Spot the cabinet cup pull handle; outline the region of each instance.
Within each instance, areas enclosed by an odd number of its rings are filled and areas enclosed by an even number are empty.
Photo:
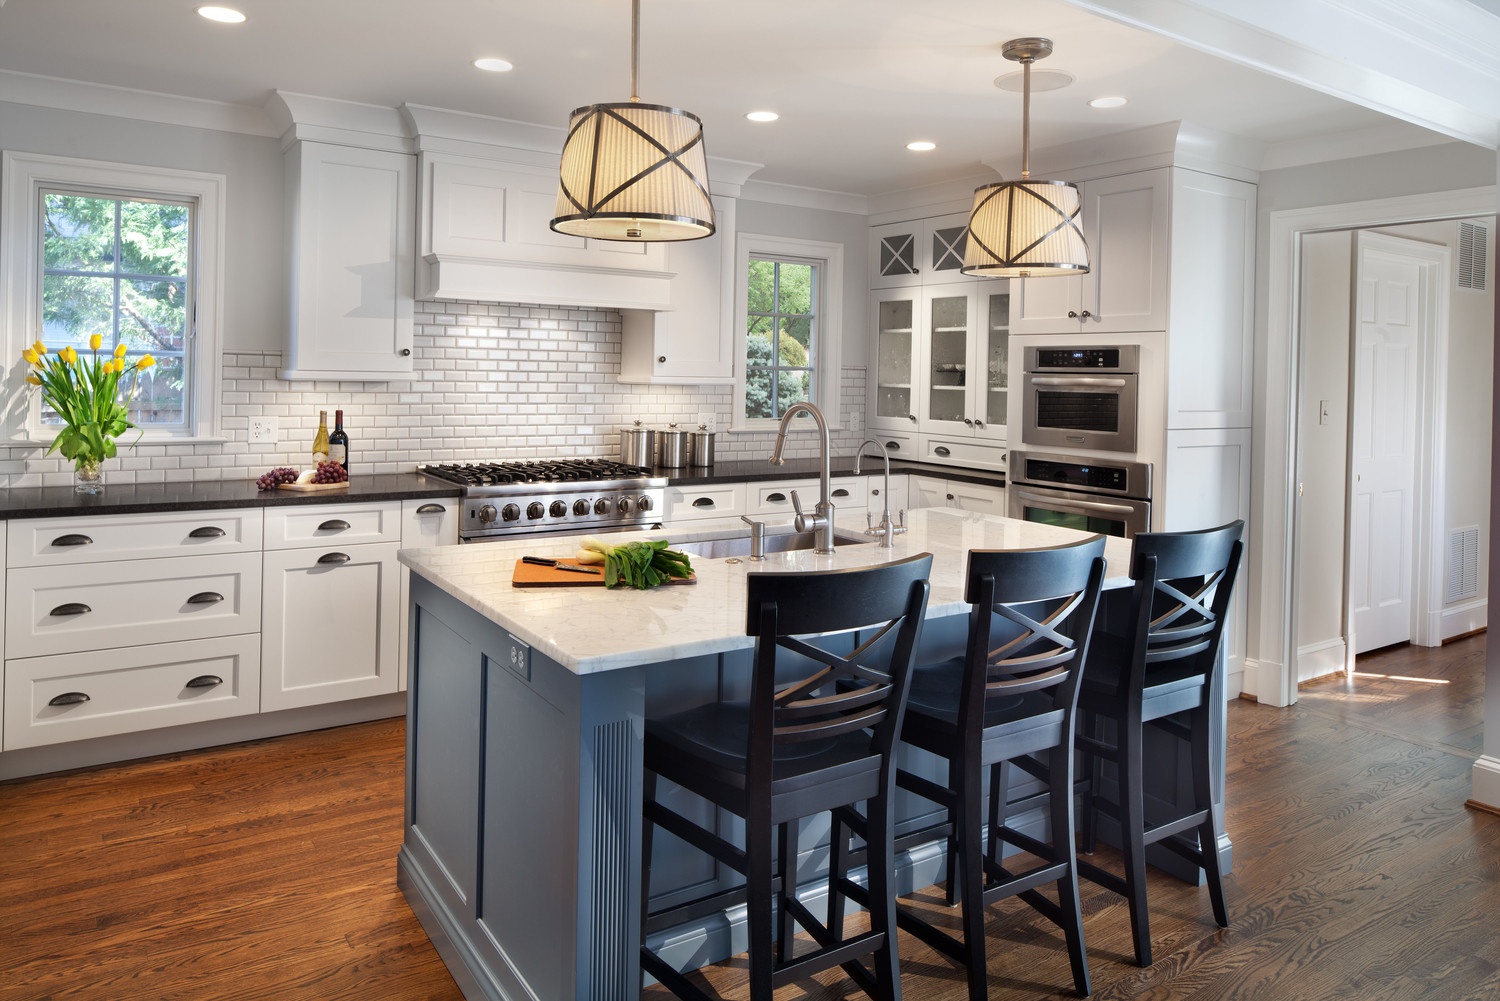
[[[885,443],[886,448],[891,451],[898,451],[901,447],[899,442],[893,440]]]
[[[56,617],[79,615],[90,613],[92,611],[91,607],[86,604],[79,602],[71,602],[54,607],[49,614]]]
[[[850,496],[848,490],[843,488],[837,488],[832,491],[832,496],[837,497],[846,497]]]
[[[443,513],[446,509],[444,505],[433,503],[427,503],[417,507],[416,514],[434,514]]]
[[[692,505],[696,508],[710,508],[715,506],[715,502],[710,497],[700,497],[692,501]]]
[[[210,591],[195,593],[187,599],[187,604],[214,604],[225,600],[223,595],[219,593]]]
[[[351,527],[349,523],[341,519],[332,519],[322,522],[318,527],[318,531],[340,531],[347,530]]]
[[[57,547],[65,547],[86,545],[94,543],[92,538],[86,535],[80,534],[68,534],[55,538],[50,545]]]
[[[766,498],[767,501],[777,503],[782,503],[786,502],[788,498],[785,494],[778,491],[768,494]]]
[[[190,538],[219,538],[226,535],[225,530],[218,526],[209,525],[197,528],[188,533]]]
[[[340,552],[333,552],[322,555],[317,561],[320,564],[343,564],[350,561],[351,557],[344,553]]]
[[[933,453],[941,457],[947,457],[951,455],[951,451],[945,446],[936,446]]]
[[[48,702],[48,706],[66,706],[79,704],[90,701],[90,696],[82,692],[66,692],[53,697]]]
[[[223,678],[212,674],[198,676],[188,681],[185,686],[187,688],[210,688],[223,684]]]

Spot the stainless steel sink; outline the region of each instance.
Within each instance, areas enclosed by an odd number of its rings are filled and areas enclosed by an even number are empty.
[[[751,551],[751,541],[747,532],[727,537],[670,544],[671,548],[689,555],[708,558],[747,557]],[[814,549],[816,542],[816,533],[811,532],[766,535],[763,550],[765,554]],[[835,546],[865,544],[875,540],[864,536],[835,533]]]

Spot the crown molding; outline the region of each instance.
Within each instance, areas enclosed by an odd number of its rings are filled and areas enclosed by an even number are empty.
[[[741,190],[741,197],[754,201],[803,208],[864,215],[868,215],[868,199],[863,195],[764,181],[752,181],[747,179]]]
[[[120,87],[114,87],[0,69],[0,101],[64,111],[103,115],[138,121],[268,137],[274,137],[280,134],[264,110],[240,105]]]
[[[971,211],[973,203],[973,192],[978,187],[1004,180],[1003,176],[990,167],[966,175],[874,196],[869,201],[870,223],[875,225]]]

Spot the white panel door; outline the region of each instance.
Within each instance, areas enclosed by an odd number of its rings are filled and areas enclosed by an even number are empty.
[[[1357,262],[1351,428],[1352,485],[1351,594],[1356,654],[1411,639],[1416,433],[1418,400],[1421,264],[1399,253],[1399,241],[1360,232]]]

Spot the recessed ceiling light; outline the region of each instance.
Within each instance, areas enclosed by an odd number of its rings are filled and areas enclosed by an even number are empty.
[[[243,23],[247,17],[241,12],[230,7],[205,5],[196,8],[196,12],[204,18],[221,23]]]
[[[765,110],[748,112],[745,117],[749,120],[755,122],[772,122],[779,119],[779,114],[773,111]]]
[[[907,144],[906,147],[908,150],[921,152],[935,150],[936,144],[930,141],[915,141]]]
[[[475,59],[473,65],[482,70],[490,72],[506,72],[513,69],[513,64],[506,60],[492,57]]]
[[[1089,106],[1098,109],[1111,109],[1121,107],[1128,103],[1126,97],[1114,96],[1095,98],[1088,102]]]

